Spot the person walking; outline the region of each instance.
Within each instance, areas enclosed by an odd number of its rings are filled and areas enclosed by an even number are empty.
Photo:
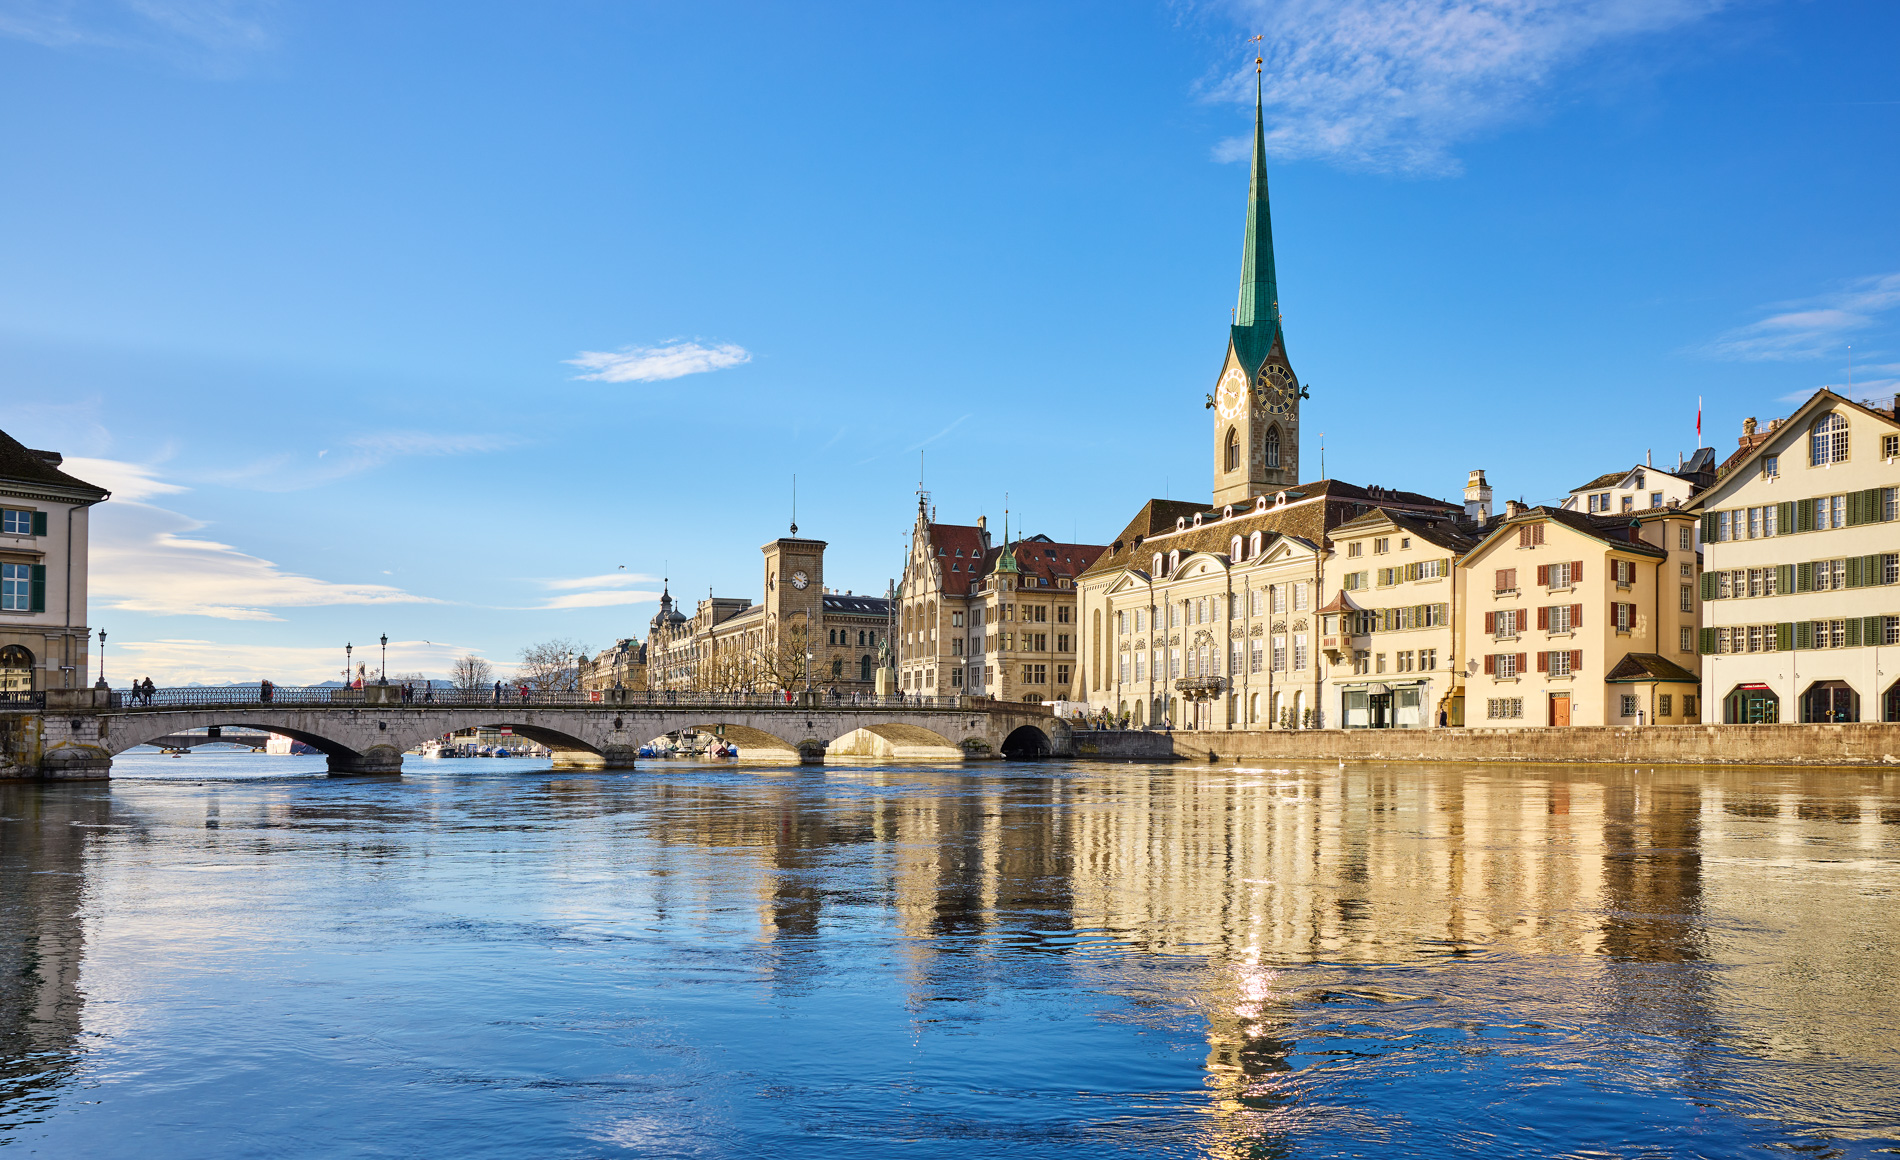
[[[274,686],[268,679],[261,679],[259,687],[260,701],[264,703],[269,703],[272,701]]]
[[[502,683],[498,680],[494,682],[493,691],[493,700],[495,704],[500,704],[502,697]]]

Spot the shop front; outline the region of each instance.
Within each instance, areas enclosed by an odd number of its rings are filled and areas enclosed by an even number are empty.
[[[1418,728],[1426,725],[1421,707],[1426,703],[1426,681],[1399,682],[1364,682],[1342,685],[1342,723],[1345,728]]]

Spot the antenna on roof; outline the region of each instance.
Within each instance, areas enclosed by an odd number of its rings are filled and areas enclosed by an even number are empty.
[[[1328,478],[1325,469],[1325,447],[1324,443],[1325,433],[1321,432],[1319,436],[1320,468],[1320,478],[1324,479]]]
[[[796,520],[796,475],[795,472],[792,476],[791,507],[791,513],[790,534],[795,536],[798,531]]]

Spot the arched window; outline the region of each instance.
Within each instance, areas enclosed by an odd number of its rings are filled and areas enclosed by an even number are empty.
[[[859,664],[859,681],[868,682],[873,681],[874,667],[873,658],[868,654],[861,656]]]
[[[1229,555],[1231,561],[1237,562],[1242,559],[1242,538],[1238,535],[1234,535],[1230,540],[1230,550]]]
[[[1811,428],[1810,443],[1810,457],[1812,466],[1846,462],[1849,456],[1848,423],[1844,416],[1836,412],[1823,417]]]
[[[1279,468],[1281,461],[1281,443],[1279,430],[1277,426],[1269,429],[1265,439],[1264,448],[1264,465],[1271,470]]]
[[[1250,537],[1250,541],[1248,553],[1248,558],[1255,558],[1260,554],[1263,544],[1263,534],[1257,530]]]
[[[0,694],[24,693],[33,691],[33,654],[21,645],[8,645],[0,649]]]
[[[1180,552],[1177,548],[1169,553],[1167,565],[1167,571],[1170,575],[1178,568],[1180,557]]]
[[[1161,554],[1155,553],[1152,558],[1151,576],[1160,577],[1163,573],[1163,558]]]
[[[842,657],[834,657],[832,661],[831,670],[831,675],[834,680],[842,677],[844,662]]]
[[[1226,437],[1224,457],[1224,471],[1231,472],[1238,470],[1240,463],[1240,441],[1237,430],[1230,427]]]

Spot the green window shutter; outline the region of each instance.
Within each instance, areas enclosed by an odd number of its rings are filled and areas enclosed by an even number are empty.
[[[1701,577],[1701,598],[1706,601],[1717,599],[1716,574],[1711,572],[1704,572]]]
[[[1808,592],[1813,591],[1813,570],[1814,566],[1812,562],[1803,562],[1795,566],[1796,580],[1794,591],[1799,592]]]
[[[31,565],[30,578],[30,612],[44,612],[46,605],[46,565]]]
[[[1794,626],[1792,622],[1784,622],[1776,624],[1776,647],[1778,651],[1786,651],[1792,649],[1794,644]]]
[[[1798,650],[1812,649],[1812,621],[1794,622],[1794,648]]]
[[[1794,501],[1795,527],[1796,532],[1809,532],[1814,530],[1814,509],[1811,501]]]
[[[1865,496],[1864,492],[1857,491],[1849,493],[1846,497],[1847,503],[1847,526],[1856,526],[1867,522],[1865,507]]]
[[[1796,579],[1795,569],[1793,565],[1776,565],[1777,577],[1777,594],[1788,594],[1794,592]]]
[[[1864,585],[1863,572],[1863,557],[1851,557],[1846,559],[1845,577],[1847,587],[1856,588]]]
[[[44,511],[34,511],[32,515],[32,534],[37,537],[43,537],[48,535],[48,513]]]
[[[1778,529],[1781,534],[1787,534],[1797,530],[1796,525],[1796,503],[1792,501],[1783,501],[1778,506]]]
[[[1716,528],[1716,518],[1714,512],[1706,512],[1702,518],[1702,539],[1705,544],[1715,542]]]
[[[1885,637],[1885,616],[1876,615],[1864,618],[1864,625],[1862,631],[1862,641],[1864,645],[1872,646],[1884,643]]]
[[[1875,586],[1884,583],[1884,576],[1883,557],[1879,555],[1870,555],[1862,558],[1861,565],[1861,582],[1863,586]]]
[[[1848,619],[1845,623],[1846,647],[1859,647],[1862,642],[1861,638],[1862,618],[1857,617]]]
[[[1700,629],[1699,638],[1699,647],[1702,654],[1706,655],[1715,653],[1716,632],[1714,628],[1706,627]]]

